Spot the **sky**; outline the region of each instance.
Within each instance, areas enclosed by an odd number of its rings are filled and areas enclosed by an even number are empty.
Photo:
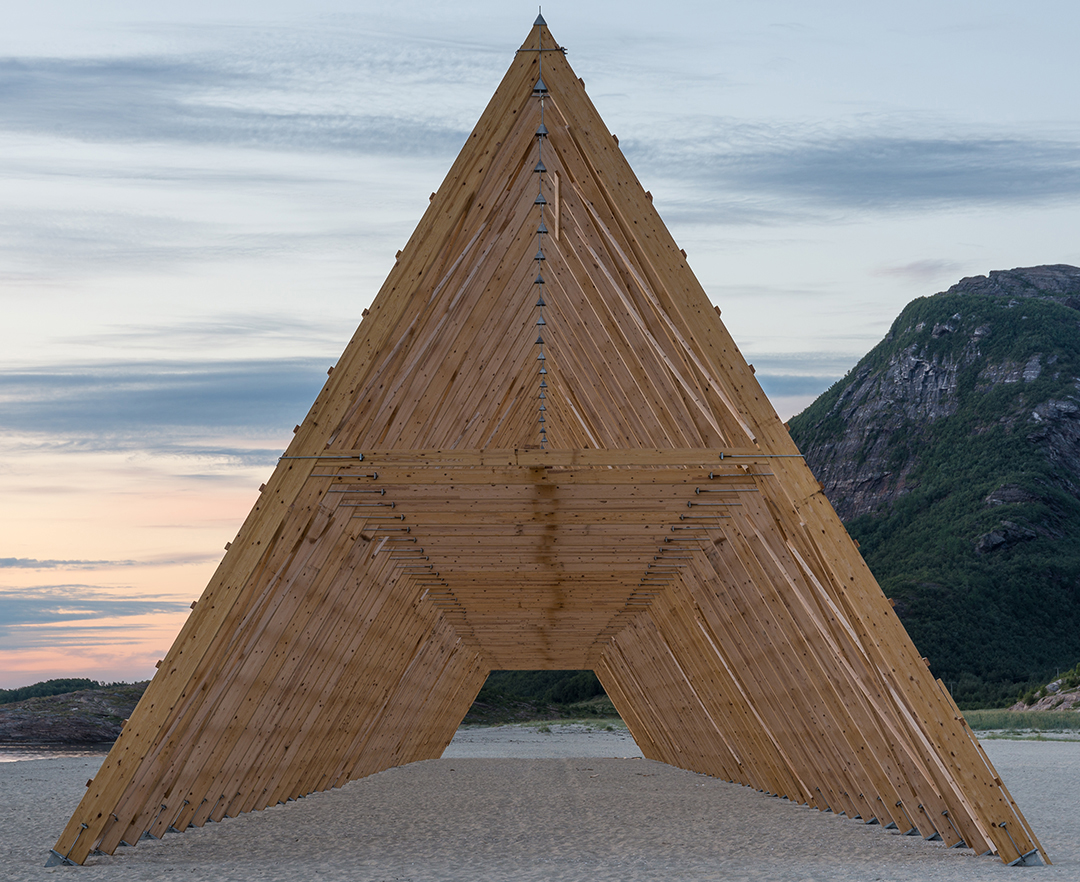
[[[151,676],[308,408],[533,23],[537,6],[500,2],[146,2],[38,2],[8,7],[0,37],[0,689],[57,676],[129,681]],[[1079,5],[1071,2],[668,2],[578,2],[544,3],[542,14],[699,277],[783,418],[801,410],[879,341],[906,302],[991,270],[1051,263],[1080,264]]]

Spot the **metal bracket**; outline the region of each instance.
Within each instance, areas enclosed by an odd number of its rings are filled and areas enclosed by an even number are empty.
[[[88,824],[84,822],[80,824],[80,830],[68,850],[67,854],[62,855],[54,849],[50,849],[50,855],[45,865],[47,867],[56,866],[61,864],[75,866],[75,862],[70,860],[69,856],[84,831],[88,829]]]
[[[1038,853],[1038,849],[1034,849],[1022,855],[1014,861],[1008,864],[1008,866],[1038,866],[1044,864]]]

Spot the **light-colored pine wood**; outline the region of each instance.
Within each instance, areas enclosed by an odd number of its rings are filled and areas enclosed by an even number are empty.
[[[921,659],[589,98],[546,29],[534,28],[502,81],[104,764],[55,846],[77,864],[91,851],[275,804],[407,762],[439,756],[491,669],[593,668],[647,756],[815,806],[996,852],[1007,862],[1042,847],[944,689]],[[547,449],[539,447],[535,253],[544,249]],[[547,176],[533,172],[540,110],[532,93],[543,39]],[[536,193],[546,194],[550,234],[538,242]]]

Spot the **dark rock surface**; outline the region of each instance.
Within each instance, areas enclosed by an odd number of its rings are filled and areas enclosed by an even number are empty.
[[[1058,303],[1080,311],[1080,268],[1062,265],[993,271],[987,276],[968,277],[937,296],[997,297],[1006,301],[990,322],[957,311],[943,321],[903,323],[903,313],[882,345],[894,349],[882,360],[866,356],[840,384],[843,388],[825,413],[806,412],[792,421],[793,435],[841,518],[845,521],[886,508],[910,489],[910,475],[935,423],[956,413],[961,403],[960,377],[965,370],[977,366],[976,392],[984,396],[996,387],[1013,386],[1019,391],[1055,369],[1058,359],[1053,353],[1034,353],[1021,358],[988,359],[984,353],[998,323],[1026,320],[1015,312],[1025,298]],[[1026,413],[1002,412],[1002,420],[1024,423],[1029,429],[1027,439],[1077,479],[1069,484],[1071,492],[1080,493],[1080,377],[1074,377],[1075,399],[1024,402]],[[833,425],[828,431],[816,431],[811,422]],[[942,338],[950,338],[950,345],[942,352]]]
[[[112,741],[119,736],[123,723],[130,715],[148,684],[144,682],[84,690],[58,695],[32,698],[10,704],[0,705],[0,742],[48,743],[90,743]]]
[[[990,272],[987,276],[966,277],[944,293],[951,294],[957,293],[999,297],[1008,299],[1029,297],[1056,301],[1071,308],[1080,310],[1080,268],[1062,264],[1057,264]]]

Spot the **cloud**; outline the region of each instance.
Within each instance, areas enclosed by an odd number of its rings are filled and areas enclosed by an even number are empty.
[[[187,609],[191,604],[162,596],[118,597],[97,586],[81,584],[58,584],[21,588],[0,589],[0,620],[5,627],[58,624],[67,622],[138,616],[156,613],[173,613]]]
[[[26,558],[0,558],[0,568],[41,569],[91,569],[133,566],[138,565],[138,561],[128,560],[115,561],[99,560],[42,560]]]
[[[928,283],[943,277],[953,278],[964,268],[964,264],[959,262],[940,259],[924,259],[903,265],[889,266],[883,266],[873,271],[874,275],[890,277],[896,277],[920,283]]]
[[[807,205],[823,210],[887,210],[964,204],[971,205],[1033,203],[1075,198],[1080,192],[1080,143],[1064,140],[989,136],[923,137],[868,131],[824,134],[814,131],[796,131],[733,124],[734,137],[678,137],[666,132],[664,142],[643,139],[627,140],[625,147],[632,163],[658,176],[705,188],[705,192],[728,194],[729,212],[739,222],[753,221],[755,211],[767,223],[770,201],[794,202],[783,211],[805,212]],[[747,195],[763,202],[764,208],[751,204],[752,211],[739,210]]]
[[[243,27],[218,34],[220,48],[196,52],[91,58],[0,58],[0,130],[97,142],[235,146],[274,150],[404,157],[454,157],[506,63],[505,47],[342,28],[311,31]],[[890,209],[948,204],[1031,203],[1080,195],[1080,146],[1073,140],[1032,136],[1028,132],[975,130],[950,121],[868,117],[820,119],[801,124],[755,123],[708,114],[651,120],[644,134],[625,133],[621,144],[640,173],[685,184],[696,194],[673,204],[668,217],[726,223],[771,223],[804,216],[808,210]]]
[[[176,445],[176,431],[222,433],[231,430],[245,434],[280,436],[303,418],[326,379],[327,359],[293,358],[203,362],[166,361],[96,363],[29,370],[0,371],[0,400],[6,433],[66,436],[66,440],[107,436],[108,446],[115,449],[124,436],[156,447]],[[167,437],[154,439],[155,432]]]
[[[204,554],[191,554],[151,560],[47,560],[28,558],[0,558],[0,569],[28,569],[91,570],[130,567],[143,567],[172,566],[203,563],[210,560],[216,560],[217,556]]]
[[[32,211],[7,208],[0,212],[0,246],[8,256],[7,265],[0,273],[0,278],[11,281],[30,280],[37,281],[44,275],[55,277],[67,270],[85,271],[88,266],[96,265],[115,272],[118,266],[167,267],[188,263],[262,256],[297,249],[296,238],[282,234],[256,233],[240,234],[220,224],[158,216],[142,211],[129,212],[100,210],[89,212],[71,208],[57,209],[38,207]]]
[[[469,134],[466,126],[436,115],[407,115],[386,101],[329,102],[325,94],[340,95],[341,89],[326,89],[326,77],[337,85],[363,73],[343,66],[321,71],[324,83],[311,82],[313,72],[283,59],[242,58],[235,60],[222,56],[154,56],[105,58],[0,58],[0,130],[101,142],[160,142],[257,147],[261,149],[403,155],[454,155]],[[396,89],[415,80],[415,76],[396,84]]]
[[[254,341],[260,344],[320,344],[331,350],[338,350],[355,329],[355,322],[348,320],[311,320],[298,315],[279,316],[244,313],[216,313],[212,319],[177,319],[164,324],[125,324],[112,330],[103,330],[90,335],[81,335],[66,342],[99,347],[106,351],[115,351],[119,346],[126,350],[146,348],[158,354],[168,350],[187,352],[212,347],[244,345]],[[181,361],[174,364],[180,369],[191,368],[191,364]],[[160,362],[154,362],[163,367],[169,366]]]

